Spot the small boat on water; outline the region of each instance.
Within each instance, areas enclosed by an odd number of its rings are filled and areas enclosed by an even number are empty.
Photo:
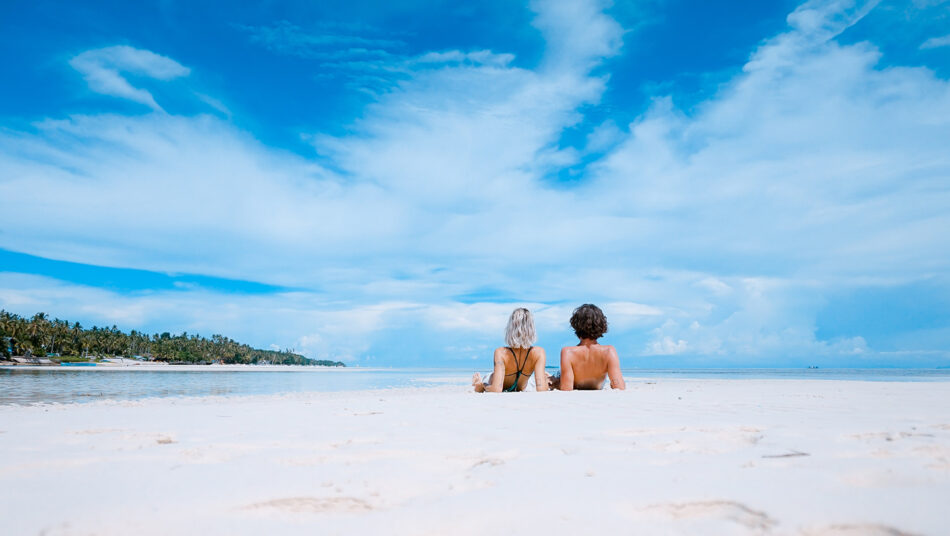
[[[59,364],[61,365],[59,366],[69,366],[74,367],[78,366],[83,367],[87,367],[91,366],[93,367],[97,365],[96,363],[86,362],[63,362]]]

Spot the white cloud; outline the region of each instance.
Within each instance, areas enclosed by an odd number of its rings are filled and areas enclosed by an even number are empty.
[[[123,45],[84,51],[70,60],[70,65],[84,76],[90,90],[103,94],[123,98],[146,105],[155,110],[162,110],[148,90],[134,87],[122,73],[152,78],[165,81],[189,75],[190,70],[169,58],[152,52]]]
[[[418,63],[461,63],[466,62],[477,64],[492,65],[498,67],[505,67],[516,57],[512,54],[496,54],[489,50],[483,50],[468,52],[464,52],[457,50],[439,52],[431,52],[425,53],[417,57],[414,61]]]
[[[950,128],[944,114],[950,111],[948,84],[924,68],[874,68],[880,53],[866,42],[843,47],[813,28],[827,26],[813,20],[803,33],[795,29],[767,41],[752,57],[740,75],[690,117],[683,116],[668,100],[659,100],[653,109],[631,126],[629,139],[601,163],[590,191],[609,191],[612,212],[639,215],[660,231],[637,245],[660,255],[714,260],[722,268],[750,272],[761,270],[825,277],[841,273],[891,275],[922,275],[946,264],[936,253],[950,245],[937,229],[948,222],[946,178],[950,170],[944,138]]]
[[[51,315],[74,321],[81,319],[85,325],[115,325],[126,331],[131,329],[197,333],[207,336],[220,333],[260,348],[292,348],[314,358],[354,360],[371,346],[373,334],[417,320],[420,304],[386,302],[369,305],[337,303],[330,307],[319,296],[312,293],[290,292],[262,295],[227,294],[198,289],[167,291],[154,291],[126,294],[98,288],[68,283],[45,277],[0,272],[0,308],[12,311],[49,311]]]
[[[929,49],[950,46],[950,34],[942,36],[929,38],[920,45],[920,49]]]
[[[795,40],[802,37],[814,44],[833,38],[849,27],[853,25],[879,4],[881,0],[808,0],[792,12],[786,19],[793,31],[782,36],[790,40]]]
[[[598,65],[606,58],[616,55],[621,49],[623,29],[617,22],[606,15],[603,11],[610,4],[603,0],[579,1],[533,0],[531,6],[538,13],[533,23],[543,34],[547,43],[547,52],[542,70],[559,71],[570,71],[586,73]]]
[[[308,31],[284,19],[268,26],[234,25],[234,27],[249,34],[251,41],[258,44],[275,53],[310,58],[323,58],[329,52],[344,50],[380,51],[405,45],[401,40],[363,36],[359,33],[345,30],[355,30],[365,33],[368,28],[362,27],[349,29],[329,26],[318,27],[312,31]]]
[[[650,355],[675,355],[684,353],[689,349],[689,344],[683,339],[674,340],[668,336],[664,336],[658,340],[651,341],[648,345],[646,353]]]
[[[728,279],[708,288],[710,292],[700,304],[688,305],[672,314],[659,326],[652,330],[652,338],[646,343],[645,355],[674,355],[688,353],[717,356],[730,361],[753,364],[762,358],[793,357],[823,358],[843,354],[853,354],[858,341],[820,341],[815,338],[814,313],[822,304],[813,294],[808,293],[799,281],[747,277]],[[709,282],[707,278],[696,282],[702,286]],[[729,293],[722,293],[723,286],[731,289]]]
[[[709,290],[714,294],[720,296],[727,295],[733,291],[732,287],[716,277],[707,277],[697,282],[696,285]]]
[[[226,105],[218,99],[202,93],[195,92],[195,96],[210,107],[224,115],[229,119],[232,117],[232,113]]]

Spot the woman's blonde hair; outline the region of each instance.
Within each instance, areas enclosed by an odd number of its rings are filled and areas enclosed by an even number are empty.
[[[532,313],[527,308],[517,308],[512,313],[510,317],[506,328],[505,337],[506,344],[512,348],[529,348],[537,339],[533,317]]]

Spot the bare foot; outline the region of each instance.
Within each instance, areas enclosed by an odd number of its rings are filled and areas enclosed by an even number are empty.
[[[472,379],[472,384],[474,388],[475,392],[481,393],[485,391],[484,385],[478,372],[474,372]]]

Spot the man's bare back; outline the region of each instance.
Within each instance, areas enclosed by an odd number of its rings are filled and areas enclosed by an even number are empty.
[[[625,389],[625,385],[620,369],[619,358],[614,347],[610,345],[599,345],[596,340],[582,339],[577,346],[564,347],[561,351],[561,368],[560,385],[551,386],[563,390],[598,390],[603,388],[605,378],[609,376],[612,389]]]

